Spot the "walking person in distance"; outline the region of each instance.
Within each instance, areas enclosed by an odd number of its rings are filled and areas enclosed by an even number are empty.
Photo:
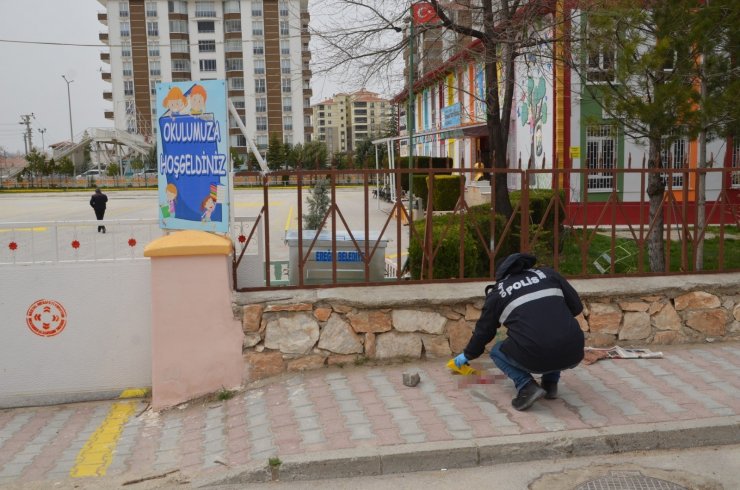
[[[90,206],[94,209],[97,220],[103,220],[105,214],[106,208],[106,204],[108,200],[107,196],[98,188],[97,188],[92,196],[90,200]],[[106,229],[104,225],[99,225],[97,229],[98,232],[106,233]]]

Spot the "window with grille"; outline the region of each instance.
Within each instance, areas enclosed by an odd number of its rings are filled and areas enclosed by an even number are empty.
[[[291,112],[292,110],[292,98],[290,97],[283,97],[282,100],[282,108],[283,112]]]
[[[214,40],[199,40],[198,43],[199,52],[203,53],[210,52],[215,52],[216,50],[216,41]]]
[[[124,86],[124,95],[127,96],[133,96],[134,94],[134,85],[133,81],[127,80],[125,80],[123,84]]]
[[[135,114],[135,101],[131,100],[127,100],[126,102],[125,100],[125,111],[127,115],[131,115]]]
[[[129,5],[128,1],[121,1],[119,5],[119,16],[122,18],[128,18],[129,16]]]
[[[158,24],[159,23],[155,21],[153,22],[147,22],[147,32],[148,36],[159,36]]]
[[[255,36],[263,36],[264,32],[263,31],[263,25],[262,21],[256,20],[252,22],[252,35]]]
[[[732,169],[738,169],[739,171],[733,171],[731,175],[731,179],[732,187],[736,188],[740,188],[740,141],[740,137],[735,137],[733,145],[732,162]]]
[[[225,23],[225,32],[229,33],[234,32],[241,32],[241,20],[235,20],[231,19],[233,20],[226,20]]]
[[[172,68],[173,72],[190,72],[190,64],[189,60],[177,59],[172,59]]]
[[[257,116],[256,119],[256,130],[259,131],[267,131],[267,117],[265,116]]]
[[[254,41],[253,46],[253,54],[257,56],[261,56],[264,55],[264,43],[261,41]]]
[[[240,13],[240,1],[238,0],[226,0],[223,5],[224,11],[225,14]]]
[[[148,45],[148,53],[149,57],[159,57],[160,55],[160,50],[159,43],[157,42],[149,42]]]
[[[285,0],[281,0],[279,3],[279,15],[284,17],[289,15],[288,6],[287,2]]]
[[[281,39],[280,42],[280,47],[281,55],[289,55],[290,53],[290,40],[288,39]]]
[[[215,59],[213,60],[209,59],[199,60],[200,70],[201,71],[216,71],[217,69],[217,63]]]
[[[131,43],[127,41],[121,43],[121,53],[122,57],[131,57]]]
[[[252,1],[251,10],[251,15],[254,17],[262,17],[263,13],[263,4],[262,0],[254,0]]]
[[[244,88],[244,79],[241,77],[234,77],[228,79],[229,89],[232,90],[243,90]]]
[[[688,166],[688,141],[684,136],[680,136],[680,130],[676,130],[671,137],[663,137],[661,156],[661,163],[663,168],[674,169],[681,169]],[[683,174],[679,172],[672,172],[670,186],[674,189],[683,187]],[[668,187],[667,174],[663,174],[664,182]]]
[[[593,82],[600,82],[613,81],[615,74],[615,57],[614,44],[606,42],[601,39],[597,39],[593,32],[587,34],[588,39],[586,49],[586,68],[587,80]]]
[[[156,17],[157,15],[157,2],[149,1],[150,2],[146,2],[146,16],[149,17]]]
[[[156,94],[156,86],[158,82],[159,84],[159,80],[156,80],[150,79],[150,94],[153,96],[157,95]]]
[[[158,61],[150,61],[149,64],[149,74],[152,76],[159,76],[161,75],[161,71],[160,62]]]
[[[120,25],[120,35],[123,37],[130,37],[130,23],[128,22],[121,22]]]
[[[169,20],[169,28],[171,33],[175,33],[184,34],[188,33],[188,28],[187,21],[183,20]]]
[[[253,60],[254,66],[254,71],[255,75],[261,75],[265,74],[265,60],[263,59],[255,59]]]
[[[187,2],[184,0],[173,0],[168,2],[168,10],[170,13],[183,14],[188,14],[187,6]]]
[[[189,48],[187,40],[177,39],[170,40],[170,45],[172,53],[189,53]]]
[[[268,145],[268,136],[263,134],[264,135],[257,135],[256,138],[256,145],[260,148],[266,148]]]
[[[289,36],[290,32],[289,21],[281,20],[279,24],[280,35],[283,36]]]
[[[283,74],[290,75],[291,71],[291,60],[289,59],[281,59],[281,73]]]
[[[255,93],[266,93],[266,80],[264,79],[255,79]]]
[[[136,133],[137,131],[137,127],[135,118],[127,118],[127,132],[132,133]]]
[[[215,31],[215,22],[213,21],[200,21],[197,23],[198,27],[198,32],[201,33],[214,33]]]
[[[283,129],[286,130],[292,130],[293,128],[293,121],[292,116],[288,115],[284,115],[286,116],[283,116]]]
[[[283,94],[284,93],[290,93],[291,91],[291,79],[289,78],[282,78],[281,85]]]
[[[216,12],[215,3],[212,1],[196,1],[195,15],[197,17],[216,17]]]
[[[229,39],[224,41],[225,52],[242,52],[242,41],[239,39]]]
[[[132,62],[123,62],[123,66],[122,71],[123,76],[128,77],[132,76],[133,74]]]
[[[243,61],[240,57],[236,59],[226,59],[226,71],[242,71],[243,69]]]
[[[243,97],[234,97],[230,99],[236,109],[244,109],[245,107],[245,102]]]
[[[585,160],[586,166],[589,170],[595,170],[594,172],[589,171],[587,177],[587,188],[590,190],[612,190],[614,184],[613,180],[614,176],[608,170],[614,169],[616,165],[616,141],[614,128],[610,125],[591,125],[587,127],[586,150],[586,156]]]
[[[256,98],[255,101],[255,112],[266,112],[266,106],[267,106],[266,102],[266,98]]]

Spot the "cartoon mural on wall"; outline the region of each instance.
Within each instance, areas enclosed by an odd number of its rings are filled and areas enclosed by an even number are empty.
[[[228,161],[228,148],[226,104],[226,86],[223,80],[210,81],[161,83],[157,85],[157,101],[159,128],[157,135],[158,153],[159,211],[161,229],[193,229],[228,233],[230,211]]]
[[[543,144],[542,139],[543,129],[543,125],[547,123],[548,116],[547,111],[548,107],[546,93],[546,85],[544,77],[538,77],[536,81],[531,76],[527,80],[526,90],[522,91],[517,111],[522,126],[528,125],[531,138],[531,150],[530,154],[540,158],[543,153]]]

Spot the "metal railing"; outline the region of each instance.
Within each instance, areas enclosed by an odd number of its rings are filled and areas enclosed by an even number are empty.
[[[79,262],[130,260],[144,259],[143,250],[147,243],[164,234],[157,219],[94,220],[35,222],[13,222],[0,224],[0,265]],[[98,226],[105,226],[105,233],[98,231]]]
[[[272,172],[267,178],[255,172],[242,174],[249,180],[262,182],[262,202],[254,226],[269,230],[271,192],[275,191],[274,183],[295,182],[297,216],[303,216],[309,191],[320,177],[329,180],[330,203],[319,228],[332,237],[329,247],[318,246],[319,235],[307,234],[298,218],[297,249],[302,252],[289,263],[294,279],[289,285],[272,283],[270,269],[277,245],[264,233],[265,282],[263,287],[244,287],[235,281],[237,291],[283,288],[302,288],[399,283],[452,282],[493,279],[496,261],[514,250],[535,252],[541,262],[570,277],[676,274],[690,272],[708,273],[740,270],[740,190],[732,187],[732,168],[683,169],[498,169],[485,171],[485,180],[506,179],[514,212],[507,217],[497,217],[496,186],[471,182],[479,169],[400,169],[300,170]],[[434,175],[459,175],[459,199],[452,210],[439,212],[433,208],[433,199],[428,200],[425,211],[409,205],[408,199],[390,199],[386,196],[404,196],[410,174],[429,178],[428,196],[434,196]],[[647,186],[650,174],[673,177],[678,174],[689,184],[674,190],[671,177],[664,180],[666,186],[661,206],[663,223],[650,215]],[[350,250],[360,257],[359,274],[349,281],[342,271],[337,240],[338,232],[347,234]],[[336,191],[350,173],[361,192],[354,205],[360,209],[350,218]],[[383,260],[385,276],[381,281],[371,279],[371,266],[381,239],[390,241]],[[648,250],[656,235],[662,237],[664,257],[662,270],[650,271]],[[699,225],[696,198],[696,183],[701,174],[706,182],[706,224]],[[306,272],[319,252],[326,259],[323,282],[312,284]],[[589,178],[595,173],[608,173],[613,184],[609,190],[588,189]],[[370,225],[370,214],[380,208],[383,218]],[[546,199],[534,198],[540,190],[550,191]],[[472,190],[477,190],[479,207],[472,201]],[[449,242],[455,243],[456,253],[449,254]],[[250,233],[245,233],[244,247],[249,245]],[[378,240],[363,240],[373,232]],[[696,258],[703,249],[703,264]],[[445,261],[455,261],[454,271]]]

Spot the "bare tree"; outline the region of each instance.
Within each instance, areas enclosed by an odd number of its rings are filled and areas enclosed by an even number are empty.
[[[438,29],[443,37],[445,31],[455,33],[458,37],[450,44],[452,52],[433,52],[433,56],[447,59],[455,52],[467,50],[471,58],[483,61],[485,68],[485,103],[487,114],[487,135],[492,152],[483,156],[485,167],[492,169],[506,169],[510,124],[515,84],[514,66],[516,58],[528,50],[554,42],[555,23],[565,21],[561,16],[555,14],[554,2],[543,0],[465,0],[450,1],[429,0],[428,4],[435,10],[438,20],[434,26],[425,25],[419,31],[429,33],[431,29]],[[399,74],[410,39],[407,35],[410,18],[410,3],[378,0],[335,0],[334,20],[326,22],[324,28],[312,35],[321,41],[324,63],[319,63],[318,69],[340,74],[343,79],[351,77],[363,84],[371,79],[384,78],[389,87],[398,87],[401,82]],[[509,198],[506,174],[494,174],[492,179],[496,198],[494,205],[495,211],[510,217],[513,211]]]

